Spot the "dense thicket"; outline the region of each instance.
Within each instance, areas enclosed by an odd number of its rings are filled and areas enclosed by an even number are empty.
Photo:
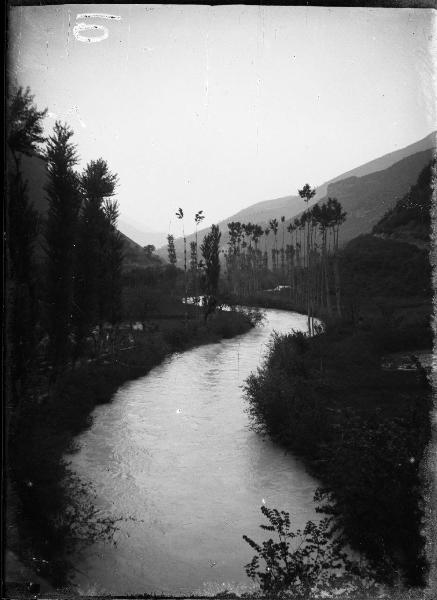
[[[110,188],[101,185],[107,168],[105,161],[95,161],[82,179],[75,169],[78,159],[76,147],[72,141],[73,130],[57,121],[49,138],[43,136],[42,120],[47,112],[37,110],[29,90],[20,88],[12,93],[8,108],[8,143],[7,236],[6,240],[7,260],[6,286],[7,294],[7,424],[8,482],[12,482],[18,505],[14,508],[21,516],[18,525],[24,538],[30,533],[26,546],[21,548],[22,554],[37,561],[59,551],[55,538],[66,532],[65,519],[76,494],[81,495],[82,507],[92,508],[77,485],[63,487],[64,479],[70,477],[65,467],[61,450],[66,451],[70,438],[64,433],[69,424],[59,385],[63,377],[75,370],[74,358],[83,357],[76,332],[86,324],[86,333],[103,318],[114,324],[121,319],[121,277],[122,253],[121,241],[116,228],[118,212],[116,203],[106,200]],[[47,168],[47,182],[45,191],[49,207],[45,219],[33,207],[20,163],[23,155],[43,155]],[[100,204],[102,219],[88,238],[98,241],[99,252],[97,262],[88,253],[80,227],[84,222],[81,205],[98,195],[102,196]],[[90,281],[97,278],[99,310],[86,320],[83,312],[78,311],[78,272],[87,265]],[[92,536],[97,524],[91,518],[87,532]],[[42,246],[44,258],[36,250],[37,243]],[[71,410],[80,412],[77,405],[71,405]],[[72,526],[76,532],[79,526],[76,521]],[[108,175],[111,184],[115,176]],[[74,508],[80,511],[80,502]]]
[[[263,367],[248,379],[246,387],[249,414],[255,429],[264,432],[303,458],[329,491],[322,500],[328,500],[326,511],[335,514],[347,541],[370,560],[376,577],[383,581],[393,582],[399,569],[408,584],[424,584],[425,568],[424,540],[421,534],[423,494],[419,468],[430,434],[431,389],[420,368],[409,372],[393,372],[382,369],[380,351],[369,333],[342,331],[336,328],[310,339],[299,333],[275,337]]]
[[[6,325],[7,339],[13,340],[13,344],[7,344],[6,376],[9,383],[8,405],[10,409],[8,416],[12,421],[18,416],[32,371],[38,339],[37,329],[38,315],[38,306],[36,286],[38,272],[34,257],[34,249],[38,232],[38,215],[30,200],[27,185],[22,173],[21,155],[30,156],[39,151],[40,145],[45,140],[41,123],[47,111],[38,111],[35,105],[29,87],[25,90],[20,88],[12,93],[7,109],[8,127],[6,142],[8,155],[7,168],[7,192],[5,216],[7,235],[5,248],[6,252],[6,288],[8,299],[8,305]]]
[[[412,357],[409,371],[385,368],[384,354],[394,350],[410,350],[419,347],[431,347],[431,269],[426,251],[412,244],[366,235],[352,240],[338,255],[342,289],[343,320],[327,320],[324,331],[312,338],[298,332],[273,338],[264,366],[247,379],[246,394],[253,427],[301,456],[325,487],[318,497],[326,513],[334,515],[345,541],[367,558],[377,579],[393,584],[399,573],[408,585],[425,584],[427,568],[423,533],[426,488],[421,469],[431,434],[430,413],[432,406],[432,390],[424,371],[416,359]],[[381,229],[396,234],[407,221],[410,232],[424,231],[420,228],[430,219],[422,211],[431,203],[430,166],[421,175],[410,196],[417,200],[414,206],[403,201],[381,221]]]
[[[354,239],[345,247],[341,255],[341,271],[343,282],[344,293],[358,292],[362,297],[391,296],[401,295],[406,296],[431,295],[431,267],[427,251],[407,243],[391,240],[386,240],[369,235],[365,235]]]

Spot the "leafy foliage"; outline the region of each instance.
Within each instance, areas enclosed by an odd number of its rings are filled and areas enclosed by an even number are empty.
[[[277,541],[271,538],[259,544],[244,534],[243,538],[257,553],[245,567],[248,576],[258,582],[265,598],[290,598],[297,599],[320,598],[322,594],[339,597],[344,597],[342,593],[350,586],[355,590],[364,586],[370,591],[377,592],[377,585],[370,577],[366,566],[348,558],[342,549],[342,545],[334,531],[332,517],[324,518],[317,523],[308,520],[303,529],[293,530],[288,512],[262,506],[261,511],[270,524],[259,526],[264,530],[276,534]]]
[[[117,182],[117,176],[109,171],[106,161],[100,158],[96,161],[91,161],[86,167],[80,179],[81,192],[83,200],[78,229],[78,246],[76,254],[75,293],[75,312],[76,354],[80,354],[82,343],[96,325],[107,321],[114,324],[121,319],[121,271],[123,259],[123,240],[116,228],[118,217],[118,203],[112,200]]]
[[[47,190],[49,206],[46,231],[47,273],[47,301],[48,305],[47,322],[50,339],[52,360],[58,365],[65,364],[69,355],[69,335],[72,329],[74,262],[78,218],[81,200],[79,189],[79,179],[73,168],[78,162],[76,147],[70,140],[74,132],[66,125],[56,122],[53,133],[47,141],[46,151],[49,179]]]
[[[421,525],[423,517],[420,466],[430,435],[429,415],[431,400],[429,384],[421,372],[388,372],[381,368],[380,356],[370,334],[349,332],[340,324],[311,339],[301,333],[273,336],[264,365],[247,379],[245,389],[252,426],[255,430],[268,435],[304,458],[316,476],[324,482],[331,494],[325,508],[335,517],[351,545],[366,556],[380,580],[392,581],[399,569],[407,582],[414,585],[423,582],[426,569]]]
[[[262,592],[273,594],[277,594],[281,591],[293,589],[298,595],[307,595],[310,590],[322,576],[327,576],[328,569],[338,568],[339,557],[334,555],[333,547],[329,543],[329,519],[324,519],[320,524],[316,524],[311,521],[307,522],[303,530],[291,531],[290,515],[286,512],[262,506],[261,511],[271,524],[261,526],[265,531],[276,532],[279,542],[272,539],[265,541],[260,545],[244,534],[243,538],[257,553],[246,567],[246,573],[251,579],[259,580]],[[265,562],[265,570],[261,571],[260,558]]]
[[[168,245],[168,257],[170,265],[175,266],[177,261],[177,259],[174,241],[174,236],[169,234],[167,237]]]
[[[104,159],[100,158],[99,159],[90,161],[87,165],[81,177],[81,190],[84,197],[90,202],[94,202],[98,204],[102,203],[104,198],[109,198],[113,196],[115,192],[115,188],[118,183],[118,176],[110,172],[107,163]]]
[[[264,311],[257,307],[236,306],[230,308],[242,316],[250,323],[252,327],[254,327],[262,325],[265,319],[266,315]]]
[[[7,182],[7,192],[5,216],[6,226],[6,249],[7,285],[9,296],[9,308],[7,318],[8,352],[7,361],[11,385],[12,404],[17,411],[29,379],[29,375],[34,360],[37,341],[37,306],[36,283],[38,276],[34,258],[35,243],[39,232],[38,223],[38,214],[30,200],[28,186],[21,169],[20,153],[30,155],[39,150],[39,146],[44,140],[42,122],[47,110],[39,111],[33,102],[34,98],[30,93],[30,89],[20,87],[11,94],[7,108],[8,124],[6,137],[8,147],[14,160],[14,169],[8,163]]]
[[[12,93],[8,108],[8,129],[7,142],[9,147],[14,154],[16,162],[18,160],[17,153],[22,153],[29,156],[33,153],[38,151],[40,146],[45,140],[43,133],[43,128],[41,122],[48,110],[38,111],[34,103],[34,96],[31,94],[29,86],[25,90],[20,87]]]
[[[209,233],[205,236],[201,245],[201,252],[205,262],[206,288],[207,293],[211,295],[216,295],[217,293],[220,271],[219,248],[221,233],[217,225],[212,225]]]

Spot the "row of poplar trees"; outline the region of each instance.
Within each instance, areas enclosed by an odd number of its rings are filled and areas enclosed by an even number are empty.
[[[337,198],[328,198],[326,202],[313,205],[286,225],[284,216],[270,220],[266,228],[258,224],[235,222],[228,223],[229,241],[225,256],[229,289],[235,294],[243,297],[257,292],[261,287],[269,270],[275,277],[276,283],[289,287],[291,299],[295,306],[305,309],[314,324],[314,314],[322,311],[329,316],[337,315],[341,317],[341,290],[339,270],[339,231],[346,218],[346,214]],[[307,205],[317,191],[306,184],[298,193]],[[267,249],[267,239],[271,232],[274,238],[270,261]],[[282,245],[278,248],[278,237],[282,238]],[[264,252],[262,248],[262,239],[264,239]]]
[[[281,216],[282,232],[280,232],[278,219],[271,219],[265,228],[258,224],[235,222],[228,222],[229,241],[227,250],[222,250],[225,260],[227,281],[230,292],[242,299],[259,291],[272,274],[277,284],[288,286],[291,300],[296,307],[304,309],[308,316],[309,329],[313,332],[315,315],[323,313],[329,317],[337,315],[341,318],[341,286],[339,268],[339,230],[347,217],[338,199],[329,197],[326,202],[315,204],[285,225],[285,216]],[[196,297],[198,292],[198,277],[199,269],[202,265],[198,260],[197,226],[203,219],[202,210],[195,215],[196,239],[190,245],[189,271],[187,271],[187,255],[186,240],[184,232],[184,267],[185,297],[189,286],[192,294]],[[307,205],[315,195],[316,190],[306,183],[298,193]],[[169,263],[176,265],[176,255],[174,237],[169,234],[168,241]],[[267,251],[267,240],[270,233],[274,235],[274,243],[271,249],[271,261]],[[183,212],[181,208],[175,215],[180,219],[184,218]],[[282,234],[282,245],[278,249],[278,234]],[[262,239],[264,239],[264,252],[262,248]]]
[[[184,210],[180,207],[176,213],[177,218],[182,221],[182,227],[184,247],[184,296],[186,301],[189,294],[193,297],[195,303],[198,304],[200,300],[199,294],[201,292],[211,299],[216,297],[218,291],[220,271],[220,245],[221,233],[217,225],[212,225],[209,232],[205,235],[199,248],[198,240],[198,227],[205,218],[202,209],[195,214],[194,220],[195,224],[195,240],[190,243],[190,252],[189,263],[187,259],[187,246],[183,223],[184,215]],[[176,268],[177,259],[174,236],[170,234],[167,237],[167,246],[169,263]],[[199,260],[199,249],[201,253],[201,260]]]
[[[8,309],[7,314],[8,346],[12,395],[19,398],[42,349],[55,377],[67,365],[82,355],[86,338],[106,322],[117,323],[121,317],[121,272],[123,256],[123,241],[116,228],[118,213],[117,202],[112,199],[117,183],[117,176],[111,173],[105,160],[101,158],[90,161],[81,173],[76,170],[79,160],[76,146],[72,141],[73,132],[68,126],[57,121],[50,136],[44,137],[42,122],[47,110],[38,111],[29,89],[18,88],[11,96],[8,108],[8,123],[7,142],[10,159],[8,169],[8,198],[6,216]],[[22,165],[23,155],[43,157],[46,161],[47,181],[45,188],[48,210],[45,220],[32,204]]]

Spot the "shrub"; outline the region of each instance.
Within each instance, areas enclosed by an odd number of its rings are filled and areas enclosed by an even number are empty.
[[[260,545],[244,534],[243,538],[257,553],[245,567],[248,576],[259,583],[262,592],[268,598],[289,597],[295,600],[321,597],[321,593],[327,594],[328,590],[332,593],[334,589],[341,590],[346,584],[356,589],[365,586],[376,591],[376,583],[370,579],[368,569],[347,558],[333,532],[332,518],[324,518],[318,524],[308,520],[303,530],[292,531],[289,513],[261,506],[261,511],[270,524],[259,526],[264,530],[276,533],[278,541],[269,538]],[[261,559],[264,563],[264,568],[260,564]]]
[[[336,515],[350,544],[372,562],[380,581],[392,582],[398,571],[410,585],[422,585],[425,575],[424,540],[421,534],[423,514],[420,466],[430,434],[431,389],[422,370],[389,372],[381,368],[381,358],[371,333],[348,333],[331,324],[325,332],[313,338],[297,333],[273,336],[263,366],[246,380],[245,391],[252,428],[271,437],[302,457],[314,473],[332,493],[331,502],[324,504],[329,514]]]
[[[258,307],[254,306],[253,307],[243,306],[237,306],[233,308],[237,314],[241,315],[245,320],[249,322],[252,327],[258,326],[262,324],[265,319],[265,312]]]

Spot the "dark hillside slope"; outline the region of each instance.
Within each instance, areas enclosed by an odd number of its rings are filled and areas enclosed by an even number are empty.
[[[156,248],[166,244],[167,234],[163,232],[152,231],[141,227],[141,225],[137,226],[133,225],[130,221],[124,218],[119,218],[118,225],[119,230],[130,239],[143,247],[149,245],[154,245]]]
[[[417,182],[396,204],[393,208],[388,210],[379,222],[374,226],[373,231],[374,234],[400,241],[405,241],[425,248],[429,247],[431,228],[431,206],[432,200],[434,174],[436,165],[436,158],[424,168],[420,174]]]
[[[345,315],[353,320],[370,323],[386,346],[396,349],[431,347],[432,343],[431,317],[432,311],[432,269],[429,258],[429,246],[431,211],[433,166],[431,162],[420,173],[417,182],[406,195],[399,200],[393,209],[387,212],[374,227],[375,235],[361,235],[347,243],[340,255],[340,265]]]
[[[385,170],[402,160],[415,154],[436,148],[436,132],[433,132],[421,140],[403,148],[384,155],[339,175],[317,187],[316,195],[310,205],[325,198],[325,196],[329,195],[328,190],[329,186],[337,182],[353,177],[360,178],[370,174]],[[249,221],[257,223],[267,222],[272,218],[277,218],[283,214],[287,219],[301,212],[302,206],[302,199],[297,195],[291,195],[260,202],[250,206],[240,211],[224,221]]]
[[[408,157],[421,152],[432,149],[436,150],[437,144],[437,131],[434,131],[424,138],[416,142],[405,147],[382,156],[376,159],[366,163],[329,181],[328,183],[334,183],[340,180],[348,178],[352,176],[361,177],[377,171],[385,170],[396,163]]]
[[[327,195],[338,199],[347,213],[347,218],[341,230],[341,241],[345,242],[361,234],[369,233],[386,212],[401,198],[409,191],[410,187],[414,185],[425,165],[433,159],[433,150],[426,150],[403,159],[387,169],[361,177],[352,177],[329,185]]]

